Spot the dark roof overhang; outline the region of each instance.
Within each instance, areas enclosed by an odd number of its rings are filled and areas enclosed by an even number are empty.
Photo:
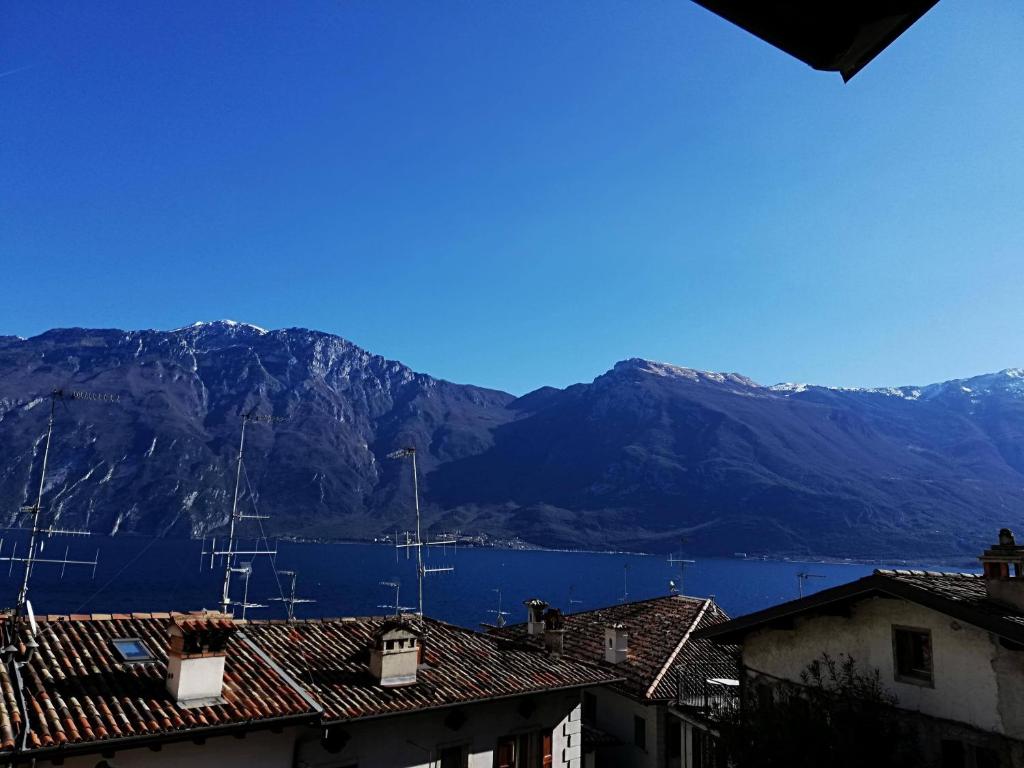
[[[858,580],[740,617],[696,633],[695,637],[709,639],[720,644],[742,644],[744,638],[752,632],[772,628],[791,628],[795,619],[802,616],[846,613],[852,603],[875,597],[885,597],[903,599],[934,610],[992,633],[1012,643],[1024,644],[1024,624],[1009,620],[995,610],[985,610],[965,601],[953,599],[885,575],[876,573]]]
[[[698,4],[806,63],[815,69],[840,72],[845,82],[849,80],[927,12],[939,0],[833,0],[829,2],[812,0],[693,0]]]

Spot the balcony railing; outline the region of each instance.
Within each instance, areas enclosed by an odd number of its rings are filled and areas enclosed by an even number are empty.
[[[678,685],[677,706],[699,711],[709,717],[713,718],[723,712],[732,711],[739,706],[739,697],[740,689],[736,668],[702,669],[699,674],[683,669],[678,670]]]

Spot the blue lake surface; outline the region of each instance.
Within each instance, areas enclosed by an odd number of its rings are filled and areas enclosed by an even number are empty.
[[[430,548],[429,567],[454,566],[454,572],[427,575],[425,587],[426,614],[469,627],[494,622],[500,588],[503,610],[509,611],[508,622],[520,622],[526,617],[522,602],[536,596],[568,612],[617,604],[625,595],[634,600],[669,594],[669,580],[679,581],[679,565],[668,564],[666,556],[631,554],[461,548]],[[98,547],[100,554],[95,579],[91,579],[91,568],[69,566],[62,580],[59,566],[38,564],[31,581],[30,598],[37,614],[188,610],[218,607],[223,571],[201,556],[203,541],[97,536],[84,539],[54,539],[47,543],[44,557],[64,557],[90,559]],[[400,603],[412,607],[416,605],[415,560],[389,546],[351,543],[314,544],[279,542],[276,568],[298,571],[298,596],[317,600],[316,604],[296,606],[297,617],[380,615],[393,612],[380,606],[394,604],[394,589],[380,584],[383,580],[401,582]],[[714,598],[733,617],[798,597],[798,572],[820,575],[803,583],[806,594],[857,579],[878,567],[909,567],[842,563],[812,563],[698,557],[685,569],[684,593]],[[281,596],[269,556],[255,558],[248,596],[251,602],[268,603],[268,608],[249,610],[248,618],[284,618],[284,606],[266,599]],[[0,584],[5,591],[6,605],[13,605],[21,577],[21,564],[0,563]],[[1,554],[10,555],[12,540],[8,535]],[[236,600],[242,597],[242,581],[236,576]],[[947,565],[937,570],[958,570]]]

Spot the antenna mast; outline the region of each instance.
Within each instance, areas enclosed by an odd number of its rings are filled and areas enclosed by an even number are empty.
[[[15,612],[16,617],[22,615],[28,602],[28,594],[31,574],[36,563],[60,564],[62,577],[67,565],[90,565],[93,569],[93,577],[98,563],[98,549],[93,561],[77,560],[68,560],[67,551],[62,559],[38,557],[44,548],[40,538],[44,533],[48,538],[55,534],[78,535],[90,535],[88,531],[77,531],[58,529],[51,525],[45,529],[41,525],[43,499],[48,461],[55,421],[55,409],[57,400],[93,400],[107,402],[116,402],[118,398],[114,395],[71,391],[56,389],[50,393],[50,404],[39,485],[35,504],[21,509],[25,512],[30,512],[32,516],[27,554],[22,557],[16,555],[16,543],[10,556],[0,556],[0,561],[9,561],[12,569],[15,562],[22,562],[24,566],[22,581],[18,594]]]
[[[690,559],[686,559],[682,557],[682,549],[685,545],[687,541],[685,537],[681,539],[681,553],[679,557],[675,557],[674,555],[670,555],[667,561],[670,565],[678,565],[680,570],[678,587],[671,586],[672,594],[685,594],[684,580],[685,578],[685,571],[688,566],[694,564],[696,560]]]
[[[278,575],[284,576],[290,578],[290,591],[288,596],[274,597],[268,599],[271,601],[278,601],[286,604],[287,616],[287,620],[289,623],[294,621],[294,609],[296,604],[316,603],[316,600],[296,597],[296,589],[297,573],[293,570],[277,570]]]
[[[497,609],[488,611],[488,613],[495,614],[496,618],[495,625],[499,628],[506,626],[506,616],[510,615],[508,611],[502,610],[502,592],[500,588],[496,588],[492,590],[497,593]]]
[[[804,585],[807,580],[814,578],[820,579],[825,578],[825,576],[808,572],[799,572],[796,576],[798,584],[798,593],[800,598],[804,597]]]
[[[263,520],[269,517],[265,515],[240,512],[238,504],[241,478],[244,470],[244,454],[246,427],[251,422],[271,423],[283,420],[270,416],[257,416],[254,409],[247,413],[243,414],[236,470],[236,480],[229,524],[227,549],[217,551],[215,538],[210,552],[203,551],[202,555],[210,554],[211,558],[211,568],[215,557],[222,557],[224,562],[224,571],[221,601],[221,611],[228,614],[232,606],[241,607],[243,619],[247,608],[266,608],[264,604],[248,603],[247,596],[248,579],[252,569],[251,562],[236,566],[236,559],[238,555],[253,556],[277,556],[276,547],[271,549],[268,542],[262,550],[258,542],[253,550],[236,549],[236,530],[238,523],[244,520]],[[246,582],[246,593],[241,602],[231,599],[232,576],[237,573],[244,575]]]
[[[389,587],[395,589],[394,604],[381,604],[377,606],[378,608],[393,609],[395,617],[400,617],[403,612],[414,610],[409,606],[402,606],[399,601],[400,589],[400,582],[396,579],[393,581],[382,581],[378,583],[382,586]]]
[[[418,605],[418,615],[422,619],[424,615],[423,583],[426,575],[433,573],[449,572],[454,571],[453,566],[429,568],[424,565],[423,558],[423,546],[429,546],[453,544],[457,545],[457,539],[451,538],[424,542],[422,538],[421,523],[421,516],[418,489],[418,474],[415,447],[406,447],[387,454],[387,458],[396,459],[411,458],[413,479],[414,500],[416,524],[415,539],[406,532],[406,544],[396,544],[396,548],[406,548],[408,553],[408,549],[415,548],[417,557]]]

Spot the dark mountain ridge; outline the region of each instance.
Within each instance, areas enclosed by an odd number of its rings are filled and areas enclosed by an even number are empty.
[[[970,554],[1000,526],[1014,524],[1024,501],[1024,372],[1017,369],[922,387],[843,389],[788,384],[766,387],[738,374],[711,373],[637,359],[623,361],[591,383],[538,390],[523,397],[439,380],[367,352],[340,337],[303,329],[268,330],[223,320],[170,331],[59,329],[32,338],[0,337],[0,512],[12,524],[38,478],[40,436],[45,428],[46,392],[61,387],[118,394],[118,403],[73,402],[60,409],[45,502],[62,522],[104,532],[197,536],[218,530],[228,516],[241,414],[254,408],[285,420],[272,426],[254,424],[247,433],[247,472],[270,531],[301,536],[369,538],[410,526],[411,482],[408,465],[385,458],[397,446],[418,447],[426,516],[432,528],[521,538],[541,546],[667,550],[685,536],[691,551],[915,558]]]

